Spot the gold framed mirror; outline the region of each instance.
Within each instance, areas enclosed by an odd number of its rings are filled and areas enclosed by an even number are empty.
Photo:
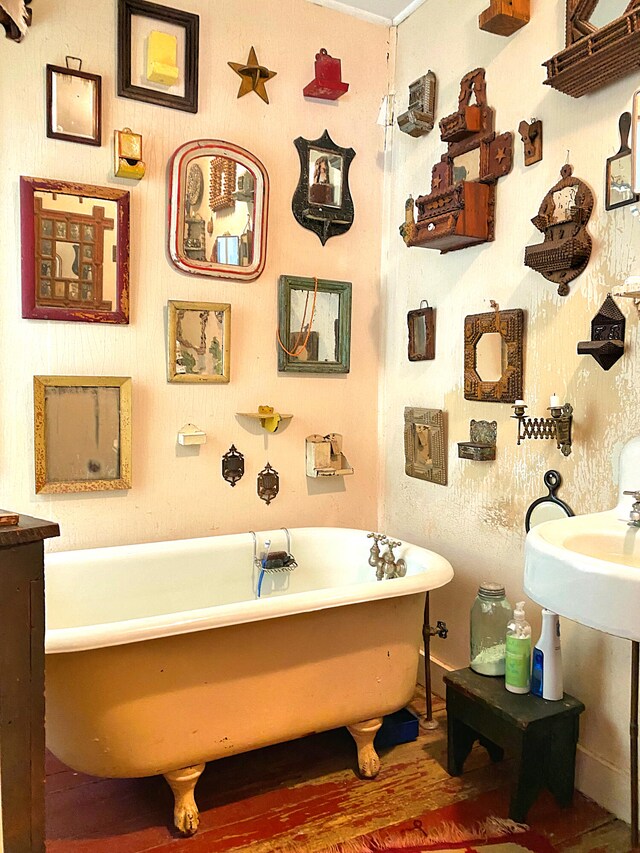
[[[35,487],[36,493],[67,493],[85,491],[131,489],[131,379],[127,377],[75,376],[34,376],[34,419]]]
[[[170,300],[168,304],[168,381],[187,383],[228,383],[230,379],[230,324],[231,306],[227,303],[204,303]]]
[[[464,337],[464,399],[491,402],[513,403],[523,397],[523,353],[524,313],[522,308],[504,311],[496,310],[487,313],[470,315],[465,318]]]

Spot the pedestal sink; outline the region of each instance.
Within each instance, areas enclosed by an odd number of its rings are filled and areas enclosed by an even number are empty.
[[[525,544],[524,590],[533,600],[544,607],[581,624],[632,641],[631,731],[631,799],[632,845],[635,850],[638,846],[638,693],[640,657],[640,526],[629,526],[635,498],[626,492],[640,492],[640,436],[626,443],[621,453],[618,504],[613,510],[545,522],[528,532]]]
[[[640,528],[627,525],[634,498],[624,495],[616,510],[546,522],[530,530],[525,545],[525,567],[524,590],[533,600],[552,611],[587,626],[627,639],[640,640]],[[640,466],[637,467],[635,488],[640,489]]]

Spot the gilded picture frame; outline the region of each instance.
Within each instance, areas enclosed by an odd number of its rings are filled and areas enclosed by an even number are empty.
[[[34,379],[34,421],[35,493],[59,494],[77,492],[109,490],[125,490],[131,488],[132,429],[131,424],[131,377],[36,375]]]
[[[227,303],[206,303],[172,300],[168,301],[168,378],[170,383],[228,383],[230,379],[230,366],[231,344],[230,334],[231,318],[231,305]]]

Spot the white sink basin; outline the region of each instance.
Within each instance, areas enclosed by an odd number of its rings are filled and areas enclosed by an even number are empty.
[[[585,533],[576,533],[566,538],[563,543],[563,547],[578,554],[592,557],[598,560],[627,566],[638,569],[640,568],[640,545],[639,528],[627,528],[626,534],[619,530],[614,532],[608,529],[597,532],[593,530]],[[590,518],[588,515],[583,518]]]
[[[634,498],[622,495],[623,490],[640,489],[640,437],[627,444],[621,453],[620,497],[618,505],[614,510],[546,522],[532,529],[525,540],[524,591],[540,605],[581,624],[627,639],[640,640],[640,527],[629,526],[627,522]]]

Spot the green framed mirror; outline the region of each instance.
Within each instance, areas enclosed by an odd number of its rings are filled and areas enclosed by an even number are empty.
[[[278,281],[278,324],[277,339],[279,372],[314,373],[323,374],[348,373],[350,368],[351,304],[352,284],[347,282],[283,275]]]

